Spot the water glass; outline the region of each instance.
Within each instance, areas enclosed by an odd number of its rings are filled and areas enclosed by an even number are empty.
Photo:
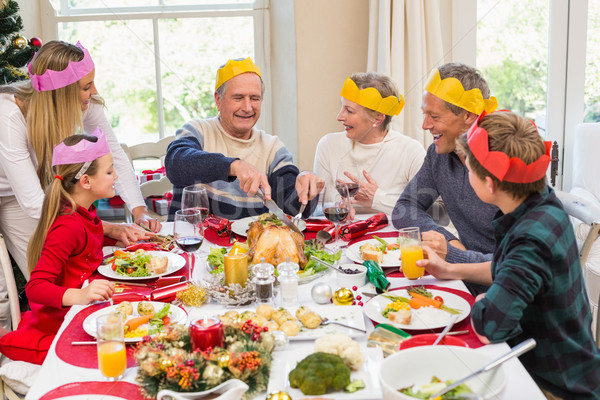
[[[416,261],[424,259],[421,243],[421,238],[420,229],[417,227],[410,227],[399,230],[399,239],[402,263],[402,269],[406,278],[413,280],[421,278],[424,274],[424,268],[416,266]]]
[[[101,316],[96,319],[96,333],[99,370],[106,380],[113,381],[121,379],[126,369],[126,354],[124,338],[124,330],[122,317],[118,314],[114,313],[110,313]]]

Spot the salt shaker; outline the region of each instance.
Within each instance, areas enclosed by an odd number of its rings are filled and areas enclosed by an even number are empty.
[[[299,278],[297,274],[299,270],[299,266],[297,263],[291,262],[289,257],[287,257],[286,262],[280,263],[277,267],[279,274],[279,278],[281,299],[284,306],[295,306],[298,302],[298,280]]]
[[[273,284],[275,279],[273,275],[274,270],[274,266],[265,262],[264,258],[261,258],[261,263],[257,264],[253,267],[253,272],[254,276],[253,280],[255,287],[257,302],[262,303],[271,303],[273,298]]]

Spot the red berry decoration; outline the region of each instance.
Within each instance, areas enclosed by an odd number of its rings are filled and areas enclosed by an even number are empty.
[[[353,300],[352,305],[355,305],[356,303],[356,301],[354,301]]]
[[[186,361],[186,365],[189,367],[193,367],[195,364],[193,360],[190,359]]]
[[[353,286],[352,289],[354,291],[358,290],[357,289],[357,286]]]
[[[36,37],[32,37],[29,42],[30,45],[33,46],[38,47],[38,48],[42,47],[42,43],[41,39],[40,39]]]
[[[356,299],[360,301],[361,299],[362,301],[362,296],[360,295],[358,295],[357,294]]]
[[[363,306],[363,302],[361,301],[359,301],[358,304],[359,306]]]

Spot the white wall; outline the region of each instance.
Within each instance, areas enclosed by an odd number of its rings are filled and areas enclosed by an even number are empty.
[[[41,27],[41,18],[40,13],[39,0],[16,0],[20,8],[19,14],[22,18],[24,27],[23,30],[23,34],[28,40],[34,37],[40,37],[43,42]]]

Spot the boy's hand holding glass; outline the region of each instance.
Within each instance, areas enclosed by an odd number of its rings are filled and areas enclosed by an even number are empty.
[[[424,274],[424,268],[416,265],[416,262],[423,259],[423,250],[421,244],[421,238],[420,229],[417,227],[410,227],[410,228],[399,229],[399,240],[401,252],[402,269],[406,278],[409,279],[420,279]]]

